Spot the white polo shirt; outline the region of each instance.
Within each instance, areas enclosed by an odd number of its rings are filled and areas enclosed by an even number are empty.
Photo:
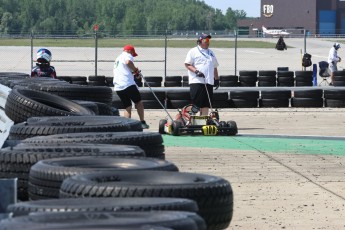
[[[126,63],[126,61],[130,60],[130,61],[134,62],[134,59],[132,55],[126,52],[122,52],[122,54],[117,57],[115,61],[114,66],[113,72],[114,76],[113,80],[114,86],[114,90],[117,91],[123,90],[127,88],[132,85],[136,85],[135,80],[134,82],[134,77],[131,70]]]
[[[203,49],[199,46],[192,48],[187,54],[185,61],[185,63],[194,66],[194,67],[205,75],[205,79],[203,78],[197,77],[195,73],[191,71],[188,70],[189,82],[189,84],[196,83],[205,83],[213,85],[214,83],[214,69],[218,67],[219,65],[217,59],[214,54],[210,49]]]

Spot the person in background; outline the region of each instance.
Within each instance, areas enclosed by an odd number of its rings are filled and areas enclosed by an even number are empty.
[[[187,54],[185,61],[185,66],[188,70],[190,88],[191,102],[200,108],[200,115],[209,115],[209,109],[212,105],[210,104],[213,99],[213,87],[218,90],[219,84],[219,79],[217,67],[219,66],[217,59],[213,51],[209,49],[211,35],[203,34],[197,39],[197,46],[191,49]]]
[[[284,40],[282,36],[280,36],[277,43],[275,48],[278,50],[283,51],[283,50],[287,50],[287,47]]]
[[[148,129],[149,126],[144,119],[144,106],[141,97],[140,93],[136,84],[134,78],[140,78],[141,74],[140,70],[134,65],[134,57],[138,56],[133,45],[125,45],[123,48],[123,52],[116,58],[113,71],[114,76],[113,81],[114,85],[114,89],[121,100],[123,105],[125,109],[124,113],[124,117],[131,118],[132,102],[134,102],[143,129]]]
[[[50,63],[52,59],[52,55],[50,51],[48,49],[44,48],[40,48],[37,52],[36,67],[35,65],[31,71],[31,77],[46,77],[57,78],[56,75],[56,71],[54,67],[50,65]]]
[[[333,85],[334,73],[334,71],[337,71],[337,63],[341,61],[341,59],[338,55],[338,49],[341,48],[339,43],[334,43],[334,44],[330,50],[329,52],[328,59],[330,74],[330,85]]]

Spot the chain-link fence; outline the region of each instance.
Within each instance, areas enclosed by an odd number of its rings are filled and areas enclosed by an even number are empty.
[[[145,76],[163,76],[186,75],[187,71],[184,65],[184,60],[189,49],[196,45],[196,35],[177,34],[173,35],[162,35],[151,37],[138,37],[134,36],[128,37],[105,36],[95,33],[84,36],[41,36],[33,34],[7,37],[0,37],[1,46],[0,67],[0,72],[17,72],[30,73],[31,68],[34,64],[35,54],[40,47],[47,47],[52,51],[53,57],[52,64],[56,69],[58,76],[86,76],[97,75],[112,76],[113,64],[114,60],[122,51],[122,47],[128,43],[134,43],[136,50],[139,55],[135,60],[136,64],[142,71]],[[238,75],[240,70],[276,70],[280,67],[288,67],[291,71],[303,70],[301,63],[302,55],[306,52],[311,53],[313,63],[327,60],[329,50],[338,38],[321,38],[312,36],[286,37],[285,41],[288,47],[286,51],[277,51],[275,47],[278,37],[259,37],[253,38],[237,36],[236,34],[222,35],[213,34],[210,47],[216,55],[219,63],[219,75]],[[20,45],[12,46],[16,39],[21,40]],[[265,43],[265,48],[255,45],[255,43]],[[144,40],[150,41],[150,45],[139,43]],[[123,43],[112,46],[112,42],[118,41]],[[214,41],[220,42],[217,46],[212,46]],[[79,47],[81,42],[88,47]],[[181,41],[187,42],[187,48],[185,43],[181,46]]]

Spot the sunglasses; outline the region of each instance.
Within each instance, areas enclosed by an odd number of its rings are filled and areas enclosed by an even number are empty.
[[[203,44],[204,43],[210,43],[210,39],[209,38],[205,38],[201,40]]]

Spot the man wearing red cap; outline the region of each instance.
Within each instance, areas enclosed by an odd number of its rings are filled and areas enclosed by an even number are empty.
[[[114,75],[114,79],[113,81],[114,85],[114,89],[121,100],[123,104],[125,109],[124,116],[131,119],[132,102],[134,102],[136,107],[139,118],[142,124],[143,129],[147,129],[150,127],[146,123],[144,119],[144,106],[142,102],[140,93],[136,84],[134,78],[140,78],[140,72],[138,68],[134,64],[134,57],[138,56],[135,49],[132,45],[127,45],[123,47],[123,52],[116,58],[113,71]]]
[[[185,65],[188,71],[190,90],[191,99],[192,103],[200,108],[200,115],[209,115],[209,109],[211,106],[211,102],[213,98],[213,85],[217,90],[219,86],[219,79],[217,67],[219,66],[217,59],[214,54],[209,48],[210,41],[211,35],[202,34],[198,39],[197,42],[198,45],[190,50],[187,55],[185,61]]]

